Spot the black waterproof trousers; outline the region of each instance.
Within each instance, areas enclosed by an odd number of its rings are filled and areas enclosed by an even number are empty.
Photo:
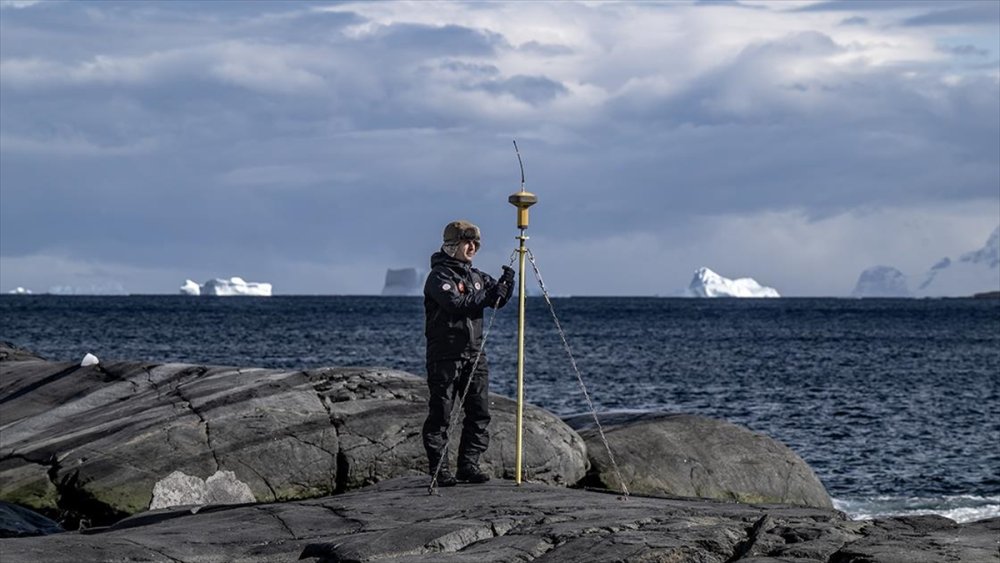
[[[447,457],[448,452],[446,447],[451,413],[455,402],[459,400],[471,375],[471,382],[463,405],[464,413],[458,459],[458,469],[477,467],[480,455],[487,450],[489,443],[488,425],[491,419],[489,409],[487,360],[484,354],[472,374],[473,360],[462,359],[431,361],[427,363],[428,384],[430,393],[429,413],[422,430],[423,442],[427,453],[431,474],[435,471],[440,460]],[[441,467],[449,468],[446,460]]]

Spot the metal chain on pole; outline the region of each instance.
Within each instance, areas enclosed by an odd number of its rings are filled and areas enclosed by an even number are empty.
[[[595,408],[574,357],[564,331],[556,315],[553,304],[548,293],[532,252],[528,249],[528,256],[536,277],[557,329],[568,357],[593,418],[600,437],[606,450],[614,471],[625,497],[630,494],[613,455],[603,428],[600,422]]]
[[[437,487],[437,481],[443,464],[447,462],[447,455],[451,437],[450,429],[458,427],[458,414],[463,406],[478,364],[482,356],[489,333],[493,325],[501,298],[499,295],[493,305],[492,311],[478,350],[467,379],[460,399],[454,402],[449,417],[449,423],[446,429],[446,437],[443,451],[432,476],[428,492],[433,495]],[[518,251],[514,249],[508,263],[508,267],[512,267]]]

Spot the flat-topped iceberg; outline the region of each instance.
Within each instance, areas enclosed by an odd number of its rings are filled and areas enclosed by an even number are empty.
[[[200,285],[188,278],[180,289],[180,293],[185,295],[234,296],[272,296],[272,284],[263,282],[247,282],[238,276],[227,279],[216,278],[207,281]]]
[[[701,297],[705,298],[720,297],[752,298],[775,297],[780,297],[779,293],[773,288],[761,285],[755,280],[751,278],[728,279],[718,274],[706,267],[701,267],[696,271],[688,288],[684,293],[687,297]]]
[[[381,294],[385,296],[418,296],[423,294],[423,285],[428,272],[415,268],[404,268],[402,269],[388,269],[386,273],[384,285]]]

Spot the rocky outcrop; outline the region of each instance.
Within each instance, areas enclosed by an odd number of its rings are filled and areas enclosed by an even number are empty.
[[[17,505],[0,501],[0,538],[37,536],[63,532],[65,530],[52,520],[32,511]],[[0,549],[0,554],[4,553]]]
[[[960,525],[938,516],[852,521],[829,507],[829,499],[805,463],[778,442],[730,424],[693,415],[604,415],[608,438],[633,496],[551,486],[578,482],[587,467],[586,443],[567,424],[530,405],[525,412],[525,483],[513,484],[513,402],[493,395],[493,444],[482,462],[498,478],[484,485],[463,485],[429,491],[419,431],[426,408],[426,386],[420,378],[388,369],[348,368],[294,371],[119,362],[90,365],[50,362],[0,344],[0,498],[40,508],[86,530],[44,536],[0,539],[3,561],[270,561],[281,560],[430,562],[435,561],[743,561],[856,562],[995,561],[1000,518]],[[56,532],[58,527],[18,506],[0,503],[0,527],[8,536]],[[588,477],[595,486],[617,489],[600,440],[584,421],[571,419],[588,441],[595,469]],[[684,498],[675,495],[714,496],[731,502]]]
[[[6,341],[0,341],[0,362],[11,361],[38,360],[42,360],[43,359],[32,351],[18,347]]]
[[[602,424],[612,452],[628,490],[634,493],[706,498],[755,503],[777,503],[832,508],[831,499],[811,468],[789,448],[773,439],[727,422],[694,415],[643,413],[617,413],[602,416]],[[616,490],[623,490],[590,414],[565,419],[586,440],[592,467],[585,482],[592,486]]]
[[[13,561],[73,562],[88,561],[230,561],[259,562],[304,560],[318,562],[368,561],[419,562],[602,561],[692,561],[719,563],[734,561],[854,562],[995,561],[1000,518],[957,526],[952,520],[932,516],[849,522],[842,513],[827,509],[620,496],[530,483],[518,486],[507,480],[443,489],[429,496],[424,478],[408,477],[384,481],[363,490],[318,499],[246,506],[215,506],[146,512],[105,529],[41,537],[0,540],[0,550]]]
[[[157,485],[179,484],[182,479],[164,482],[174,471],[201,480],[222,472],[232,472],[231,487],[247,486],[254,499],[265,502],[316,497],[347,491],[401,475],[426,475],[426,460],[419,432],[426,414],[427,393],[424,379],[398,371],[372,368],[341,368],[295,371],[107,361],[94,366],[30,359],[0,362],[0,405],[3,415],[0,443],[0,499],[30,507],[58,518],[68,526],[107,524],[149,508]],[[525,412],[524,474],[545,483],[572,484],[582,478],[587,468],[585,447],[579,436],[555,416],[529,405]],[[482,459],[483,467],[498,478],[513,475],[514,452],[503,444],[513,443],[515,403],[500,396],[491,396],[494,417],[490,429],[494,445]]]

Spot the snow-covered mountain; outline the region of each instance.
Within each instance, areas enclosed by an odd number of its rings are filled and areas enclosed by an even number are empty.
[[[938,262],[922,277],[922,281],[914,293],[919,297],[960,296],[970,296],[976,293],[992,291],[1000,291],[1000,227],[996,227],[982,248],[963,254],[956,261],[946,257]]]
[[[885,266],[875,266],[862,272],[852,293],[852,297],[910,297],[911,293],[909,290],[906,276],[896,268]]]
[[[770,297],[780,297],[779,293],[773,288],[760,285],[757,281],[751,278],[728,279],[705,267],[700,267],[695,273],[685,295],[691,297],[730,297],[747,298]]]
[[[185,284],[180,288],[180,293],[187,295],[244,296],[272,296],[272,284],[263,282],[247,282],[239,277],[233,277],[227,280],[219,278],[209,280],[200,285],[191,280],[186,280]]]

